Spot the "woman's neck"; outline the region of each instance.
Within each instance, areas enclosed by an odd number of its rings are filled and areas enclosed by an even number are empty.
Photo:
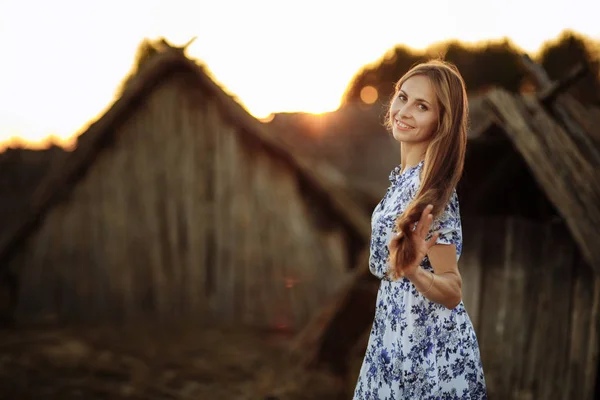
[[[405,143],[401,143],[400,146],[402,172],[408,168],[416,166],[420,161],[424,159],[427,147],[426,143],[421,144]]]

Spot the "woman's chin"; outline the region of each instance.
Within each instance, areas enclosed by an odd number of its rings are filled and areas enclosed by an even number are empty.
[[[393,138],[398,142],[403,142],[409,139],[409,135],[405,134],[407,133],[394,128],[392,134]]]

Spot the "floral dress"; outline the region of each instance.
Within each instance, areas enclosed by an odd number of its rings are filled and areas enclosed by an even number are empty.
[[[486,399],[487,395],[477,339],[471,322],[462,302],[452,310],[431,301],[421,294],[407,278],[391,281],[387,276],[388,245],[396,217],[404,211],[417,192],[420,182],[420,173],[424,159],[419,164],[400,173],[401,167],[396,167],[390,174],[391,186],[372,214],[372,232],[369,265],[370,271],[381,280],[376,303],[375,316],[366,352],[354,393],[354,400],[372,399],[377,400],[406,399],[423,400]],[[458,199],[455,190],[442,215],[434,221],[429,237],[435,230],[441,233],[436,243],[455,244],[458,260],[462,249],[462,233]],[[434,271],[426,256],[420,265],[427,270]]]

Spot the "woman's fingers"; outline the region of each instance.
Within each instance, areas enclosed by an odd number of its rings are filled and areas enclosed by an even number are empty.
[[[421,217],[417,225],[416,234],[423,238],[426,238],[430,228],[433,218],[431,212],[433,208],[433,205],[429,205],[424,208]]]
[[[426,242],[427,247],[427,251],[428,250],[436,244],[437,240],[439,237],[439,232],[434,232],[431,238]]]

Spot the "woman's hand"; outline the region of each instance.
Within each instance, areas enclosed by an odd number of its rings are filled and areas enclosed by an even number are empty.
[[[389,244],[390,264],[391,271],[394,278],[406,276],[410,276],[414,274],[431,247],[436,243],[439,233],[435,232],[429,240],[426,239],[433,221],[433,217],[431,213],[433,206],[429,204],[423,211],[420,219],[417,224],[412,236],[412,240],[416,251],[416,259],[408,265],[397,265],[397,257],[400,240],[402,237],[402,232],[393,236]]]

